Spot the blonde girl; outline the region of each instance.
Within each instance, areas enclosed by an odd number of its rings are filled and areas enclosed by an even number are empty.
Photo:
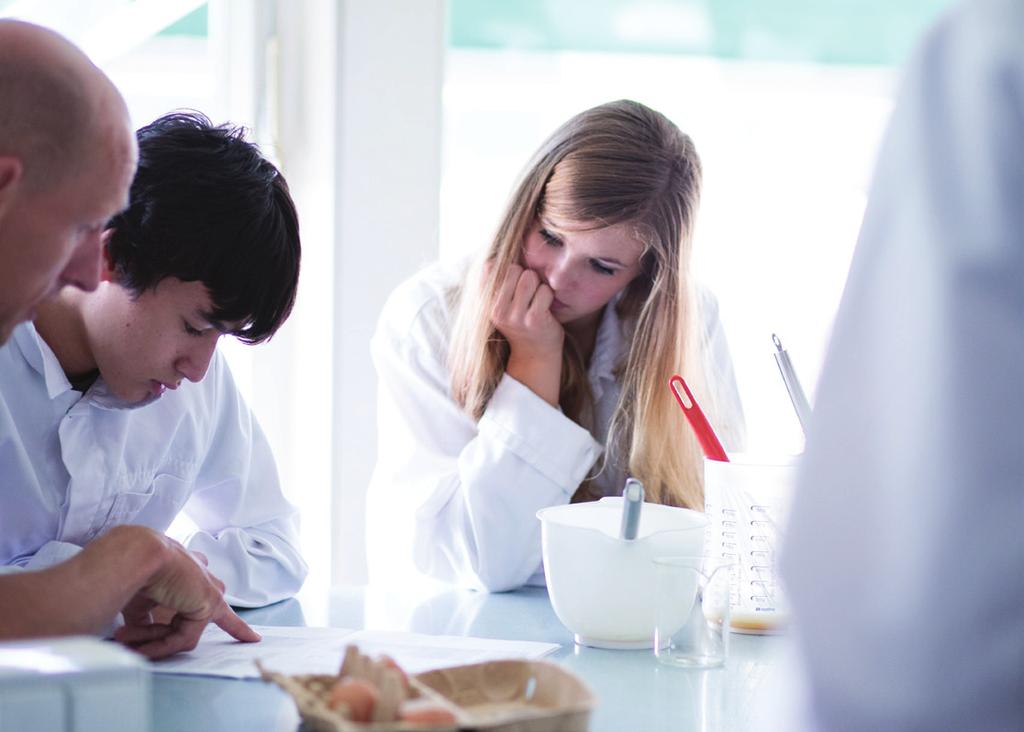
[[[368,543],[371,574],[375,581],[407,579],[413,571],[462,586],[498,591],[542,581],[538,508],[620,493],[627,474],[643,481],[650,501],[701,509],[703,505],[699,448],[666,386],[672,373],[683,373],[732,448],[738,447],[744,423],[714,299],[697,287],[690,276],[691,238],[700,195],[701,165],[691,140],[664,116],[634,101],[619,101],[592,108],[570,119],[538,150],[515,189],[491,245],[473,265],[435,265],[400,286],[386,304],[372,347],[379,378],[379,454],[368,497]]]

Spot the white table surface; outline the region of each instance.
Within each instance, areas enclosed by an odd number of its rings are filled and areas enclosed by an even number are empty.
[[[593,732],[621,732],[625,730],[734,731],[766,728],[762,710],[765,695],[771,695],[784,672],[785,637],[732,635],[729,661],[724,669],[701,671],[670,668],[658,664],[650,651],[610,651],[577,646],[554,614],[544,588],[529,588],[510,593],[490,594],[444,589],[397,591],[370,587],[338,587],[314,602],[293,600],[241,613],[250,623],[264,625],[325,625],[356,629],[402,630],[419,633],[552,642],[561,647],[547,658],[563,665],[587,682],[599,700],[590,725]],[[255,732],[294,731],[298,726],[298,715],[289,698],[275,686],[258,681],[156,675],[153,684],[153,732],[216,730]]]

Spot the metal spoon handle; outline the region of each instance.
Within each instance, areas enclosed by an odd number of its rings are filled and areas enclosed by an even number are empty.
[[[637,536],[642,505],[644,498],[644,489],[641,482],[629,477],[623,491],[623,510],[620,537],[625,540],[633,540]]]

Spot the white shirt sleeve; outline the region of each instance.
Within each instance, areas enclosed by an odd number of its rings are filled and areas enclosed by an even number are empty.
[[[45,569],[54,566],[75,556],[81,551],[82,547],[72,543],[59,541],[48,541],[34,554],[29,557],[22,566],[25,570],[33,571]]]
[[[447,344],[446,318],[440,298],[426,304],[408,318],[410,289],[403,286],[386,306],[371,348],[378,375],[378,459],[369,494],[368,539],[371,579],[397,579],[414,567],[421,573],[457,585],[494,591],[518,588],[540,569],[541,560],[540,524],[535,515],[540,508],[567,503],[602,451],[591,434],[508,375],[503,378],[478,424],[474,423],[451,398],[445,361]]]
[[[793,504],[783,562],[817,730],[1021,730],[1024,724],[1024,390],[1024,4],[1011,0],[981,0],[960,6],[930,33],[911,64],[882,148],[866,214],[822,374],[803,467]]]
[[[195,479],[195,487],[183,510],[199,529],[184,541],[188,549],[201,552],[208,558],[210,570],[225,583],[228,603],[246,607],[262,606],[295,595],[309,570],[298,549],[298,511],[282,495],[275,463],[265,436],[237,389],[224,358],[217,356],[206,379],[216,379],[212,385],[217,411],[207,453]]]

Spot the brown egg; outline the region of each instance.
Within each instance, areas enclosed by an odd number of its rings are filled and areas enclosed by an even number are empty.
[[[400,709],[399,714],[399,720],[415,724],[437,726],[451,726],[456,724],[456,718],[452,712],[442,707],[422,704]]]
[[[379,697],[379,690],[372,684],[364,680],[344,678],[335,683],[329,694],[328,701],[328,707],[344,714],[352,721],[361,722],[369,722],[372,718],[374,709]]]

